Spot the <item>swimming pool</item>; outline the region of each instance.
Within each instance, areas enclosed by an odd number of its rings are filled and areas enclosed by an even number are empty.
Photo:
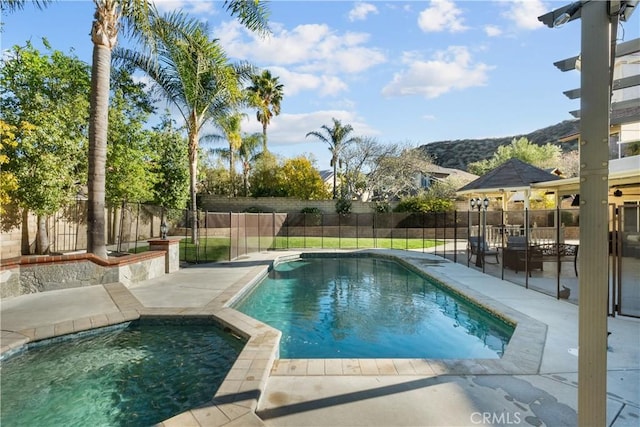
[[[23,353],[2,361],[0,372],[2,409],[0,419],[2,426],[91,426],[106,425],[149,426],[167,419],[172,416],[210,401],[244,346],[244,342],[225,332],[209,320],[188,320],[146,319],[123,326],[113,327],[69,337],[55,339],[47,343],[34,345]]]
[[[235,304],[234,308],[281,331],[280,358],[432,358],[436,359],[497,358],[502,356],[514,330],[513,326],[479,306],[449,291],[428,278],[411,270],[396,262],[385,258],[353,257],[318,258],[308,257],[276,264],[266,277],[247,295]]]

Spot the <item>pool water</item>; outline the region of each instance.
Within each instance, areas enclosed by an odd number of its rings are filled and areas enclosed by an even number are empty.
[[[395,261],[373,257],[340,257],[336,258],[305,258],[276,265],[264,280],[235,305],[236,309],[282,331],[280,358],[434,358],[438,359],[465,358],[500,358],[513,332],[513,327],[487,311],[449,292],[426,277],[410,270]]]
[[[146,320],[132,323],[128,326],[38,346],[2,362],[0,370],[1,392],[1,410],[0,423],[3,427],[18,426],[149,426],[169,418],[179,413],[210,401],[245,344],[213,324],[180,324]]]

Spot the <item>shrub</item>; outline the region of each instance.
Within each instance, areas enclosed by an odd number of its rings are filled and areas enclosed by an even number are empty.
[[[337,200],[336,205],[336,212],[339,214],[347,214],[351,213],[352,203],[349,199],[341,198]]]
[[[301,213],[312,214],[322,214],[322,212],[319,208],[315,207],[306,207],[301,210]]]
[[[454,205],[452,201],[447,199],[433,198],[422,196],[415,196],[402,199],[393,212],[421,213],[438,212],[448,212],[454,210]]]
[[[257,206],[253,206],[251,207],[245,208],[243,212],[246,213],[271,213],[274,211],[273,210]]]
[[[376,201],[374,204],[373,208],[376,213],[387,213],[391,212],[391,205],[386,201]]]
[[[319,208],[313,207],[306,207],[301,210],[301,213],[305,214],[305,225],[312,226],[317,226],[322,224],[322,212]]]

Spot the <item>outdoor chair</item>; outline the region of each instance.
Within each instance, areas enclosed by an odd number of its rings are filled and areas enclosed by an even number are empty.
[[[496,260],[495,264],[499,263],[499,257],[498,259],[499,252],[495,249],[490,249],[486,240],[481,240],[481,237],[473,236],[468,238],[469,248],[469,256],[468,260],[470,261],[473,256],[480,256],[485,260],[487,256],[495,256]]]

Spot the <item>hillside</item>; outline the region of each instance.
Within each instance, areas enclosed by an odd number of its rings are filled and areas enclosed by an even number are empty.
[[[560,144],[557,139],[571,134],[579,132],[579,120],[568,120],[560,123],[537,130],[528,134],[497,138],[451,140],[432,142],[419,147],[431,155],[437,165],[444,167],[466,170],[468,164],[476,161],[491,158],[499,146],[510,144],[514,138],[526,137],[530,141],[539,145],[550,143],[560,146],[564,152],[577,149],[577,142]]]

